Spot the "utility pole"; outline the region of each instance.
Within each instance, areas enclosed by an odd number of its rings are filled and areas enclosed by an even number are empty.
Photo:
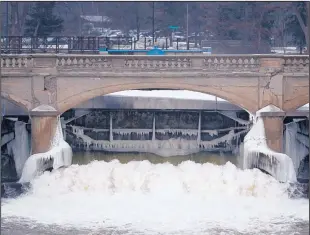
[[[6,5],[6,13],[7,11],[6,18],[6,36],[9,36],[9,3],[7,0]]]
[[[308,41],[307,48],[308,53],[310,56],[310,44],[309,40],[310,34],[310,3],[308,2],[306,3],[307,13],[307,20],[308,18],[307,27],[308,31],[306,37],[308,37]]]
[[[153,42],[153,47],[155,43],[155,3],[153,0],[152,11],[152,15],[153,13],[152,20],[152,36],[153,40],[152,38]]]
[[[189,29],[188,25],[189,21],[188,6],[188,2],[187,4],[187,13],[186,28],[186,38],[187,46],[187,50],[189,50]]]
[[[5,41],[6,41],[6,49],[8,48],[9,42],[9,37],[8,39],[9,33],[9,1],[7,1],[6,4],[6,12],[7,10],[6,19],[6,35],[7,37]]]

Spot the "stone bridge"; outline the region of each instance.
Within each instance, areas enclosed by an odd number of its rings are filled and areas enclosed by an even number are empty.
[[[258,110],[271,104],[285,111],[292,111],[309,102],[309,57],[298,55],[185,55],[176,56],[114,55],[32,54],[34,55],[2,55],[1,61],[2,77],[2,83],[1,96],[19,105],[29,112],[32,120],[32,130],[33,136],[32,145],[33,153],[44,152],[48,150],[51,138],[55,130],[56,116],[92,98],[118,91],[136,89],[183,89],[207,93],[224,99],[245,109],[253,114]],[[271,144],[273,149],[281,151],[280,145],[282,137],[281,130],[274,128],[268,132],[272,139],[278,139],[277,144]],[[283,117],[265,117],[271,120],[271,126],[279,127]]]

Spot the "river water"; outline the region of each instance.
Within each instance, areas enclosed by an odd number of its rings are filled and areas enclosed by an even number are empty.
[[[149,154],[75,153],[73,159],[74,164],[68,168],[47,172],[33,180],[29,191],[16,199],[2,199],[2,219],[1,234],[16,235],[35,234],[66,234],[139,234],[152,235],[163,234],[167,235],[206,234],[236,235],[243,234],[273,234],[278,235],[308,234],[309,226],[309,199],[292,197],[292,187],[288,184],[281,184],[271,177],[255,169],[251,170],[238,170],[238,159],[232,155],[201,153],[185,157],[163,158]]]

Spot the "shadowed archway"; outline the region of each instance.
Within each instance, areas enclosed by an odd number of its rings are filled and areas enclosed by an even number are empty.
[[[73,95],[68,97],[67,98],[57,102],[58,110],[62,113],[70,109],[75,107],[84,102],[93,98],[106,95],[111,93],[128,90],[151,89],[163,89],[186,90],[199,92],[215,96],[225,100],[246,110],[252,113],[256,111],[257,104],[254,103],[258,102],[254,99],[250,100],[241,94],[243,93],[238,94],[216,88],[200,86],[195,86],[190,84],[178,83],[173,83],[163,82],[161,83],[133,83],[116,85],[99,87],[94,89],[86,90],[81,92],[77,92]]]

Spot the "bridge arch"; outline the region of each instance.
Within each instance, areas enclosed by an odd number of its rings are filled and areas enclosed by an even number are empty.
[[[127,83],[107,86],[103,86],[92,89],[82,91],[72,95],[64,99],[57,102],[57,106],[60,113],[63,113],[68,110],[75,107],[84,102],[91,99],[96,97],[105,95],[116,92],[128,90],[149,89],[165,89],[188,90],[213,95],[223,99],[248,111],[249,112],[254,114],[257,110],[258,105],[256,99],[250,100],[248,96],[241,93],[231,92],[222,89],[211,87],[188,84],[184,83],[157,82],[147,82],[141,83]]]
[[[287,103],[286,107],[285,105],[285,110],[288,111],[293,111],[309,103],[309,93],[305,93],[307,94],[301,94],[297,97],[294,98],[288,102]]]
[[[1,99],[3,99],[17,106],[23,110],[24,112],[28,113],[31,107],[31,103],[23,99],[11,94],[6,93],[2,91],[1,92]],[[2,113],[2,110],[1,111]]]

